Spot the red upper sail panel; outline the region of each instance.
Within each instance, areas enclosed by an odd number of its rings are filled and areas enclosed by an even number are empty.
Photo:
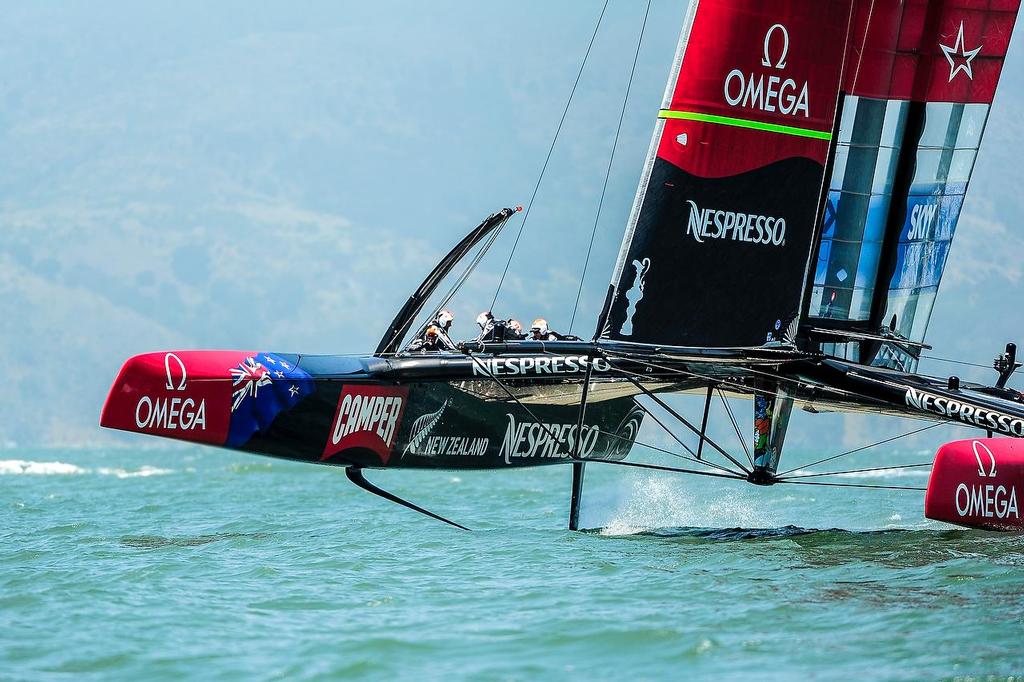
[[[848,94],[878,98],[937,102],[992,103],[1021,0],[859,0],[856,4],[843,87]]]
[[[777,159],[800,156],[823,162],[828,153],[828,139],[785,135],[767,138],[757,128],[729,127],[693,120],[692,114],[730,118],[821,133],[832,132],[839,89],[847,94],[877,98],[939,102],[988,103],[992,102],[1021,0],[789,0],[761,4],[743,0],[700,0],[688,37],[680,72],[672,86],[666,125],[657,156],[701,177],[723,177],[763,166]]]
[[[852,1],[787,0],[770,3],[757,3],[741,0],[700,0],[690,31],[678,77],[673,85],[665,129],[657,156],[699,177],[727,177],[786,158],[805,157],[823,164],[828,154],[828,136],[833,127]],[[743,122],[736,126],[691,119],[693,114],[736,119]],[[778,126],[801,134],[767,135],[759,125]]]

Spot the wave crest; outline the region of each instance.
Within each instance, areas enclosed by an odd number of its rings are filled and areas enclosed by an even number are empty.
[[[92,474],[108,476],[115,476],[119,479],[171,474],[174,470],[145,465],[135,471],[119,468],[112,468],[102,467],[94,469],[85,468],[72,464],[58,461],[44,462],[25,460],[0,460],[0,475],[79,475]]]

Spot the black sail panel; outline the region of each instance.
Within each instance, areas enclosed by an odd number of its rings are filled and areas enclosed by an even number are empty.
[[[610,338],[642,342],[692,346],[756,346],[780,337],[799,311],[800,290],[810,239],[809,227],[801,234],[791,227],[800,215],[813,219],[818,195],[804,189],[820,181],[822,166],[812,160],[796,156],[728,178],[703,178],[691,174],[660,158],[655,161],[637,228],[609,315]],[[775,191],[765,194],[759,190],[772,185]],[[730,213],[713,207],[730,206]]]
[[[735,0],[702,0],[691,4],[678,54],[612,282],[613,291],[603,315],[602,338],[640,343],[710,347],[749,347],[782,340],[799,315],[822,195],[853,1],[791,0],[768,4]]]

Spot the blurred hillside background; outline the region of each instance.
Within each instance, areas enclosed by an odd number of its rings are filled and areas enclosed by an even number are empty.
[[[600,10],[600,3],[389,1],[265,6],[248,3],[6,3],[0,29],[0,350],[6,362],[0,397],[0,444],[71,446],[139,441],[97,428],[98,415],[108,387],[123,359],[134,353],[175,348],[244,348],[313,353],[370,352],[398,308],[440,256],[487,214],[528,201]],[[569,322],[645,5],[612,1],[495,311],[527,321],[542,314],[563,331]],[[1024,231],[1019,221],[1024,208],[1024,40],[1017,29],[928,334],[936,354],[987,364],[1007,340],[1024,341]],[[603,298],[655,119],[686,5],[685,0],[654,0],[574,331],[588,337]],[[457,335],[470,336],[476,313],[487,307],[522,217],[516,218],[455,304]],[[853,443],[889,430],[861,417],[801,420],[801,442],[830,437]],[[992,380],[995,373],[925,362],[921,370]]]

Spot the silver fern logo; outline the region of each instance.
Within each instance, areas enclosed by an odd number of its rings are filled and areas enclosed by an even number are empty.
[[[634,406],[618,425],[614,432],[614,437],[609,444],[605,458],[612,460],[621,460],[627,457],[639,433],[646,412],[641,406]]]
[[[409,441],[402,453],[401,458],[411,452],[415,453],[429,436],[440,420],[450,401],[446,400],[439,410],[424,415],[416,419],[413,424],[410,433]]]

